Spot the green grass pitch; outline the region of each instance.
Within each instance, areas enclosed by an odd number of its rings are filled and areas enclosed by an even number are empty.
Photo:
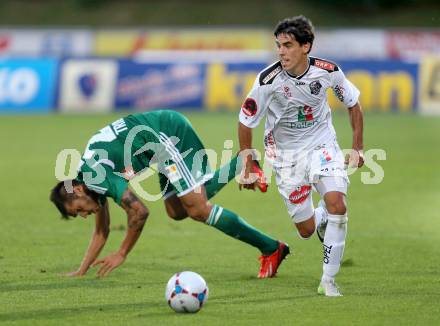
[[[59,276],[78,267],[88,243],[94,224],[94,218],[63,221],[48,199],[49,190],[55,182],[54,169],[56,154],[65,147],[82,150],[92,133],[123,114],[114,114],[103,116],[88,115],[6,116],[0,117],[0,170],[1,176],[0,199],[0,325],[436,325],[440,324],[440,274],[439,270],[440,240],[440,166],[439,135],[440,119],[413,115],[373,114],[365,116],[365,147],[385,149],[387,161],[378,161],[386,173],[383,182],[376,185],[363,185],[359,171],[352,175],[349,193],[349,229],[343,266],[338,281],[344,294],[343,298],[326,298],[317,296],[316,291],[321,273],[321,245],[315,236],[308,241],[299,240],[274,183],[267,193],[239,192],[236,183],[230,184],[212,201],[237,212],[252,224],[270,234],[289,243],[294,253],[281,267],[277,278],[259,281],[256,276],[259,265],[257,250],[228,237],[205,225],[189,220],[177,222],[167,218],[161,201],[148,203],[151,213],[142,236],[124,264],[104,279],[95,278],[96,270],[90,270],[86,277],[72,279]],[[170,310],[164,299],[165,284],[172,274],[184,270],[196,271],[206,279],[210,289],[210,297],[206,305],[197,315],[180,315]],[[228,114],[187,113],[207,147],[221,151],[224,139],[236,140],[237,116]],[[123,211],[111,204],[112,228],[104,255],[116,250],[123,238],[126,221]],[[351,143],[351,133],[347,116],[342,114],[333,117],[341,146],[346,149]],[[261,144],[262,128],[255,132],[254,144]],[[158,189],[156,177],[147,185],[148,189]]]

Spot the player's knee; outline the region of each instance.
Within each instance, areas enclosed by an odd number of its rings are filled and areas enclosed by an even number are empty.
[[[187,212],[190,217],[195,220],[200,221],[206,221],[209,215],[210,211],[207,205],[195,206],[187,207]]]
[[[311,238],[315,231],[315,229],[313,228],[299,228],[297,229],[298,235],[302,240],[307,240]]]
[[[327,203],[326,206],[327,210],[329,214],[338,215],[342,215],[346,214],[347,209],[345,204],[344,201],[340,200],[332,203]]]
[[[186,211],[182,208],[173,207],[170,205],[166,205],[166,209],[167,215],[171,218],[175,220],[182,220],[189,216],[188,215]]]
[[[178,220],[176,221],[182,220],[188,217],[188,215],[187,215],[185,211],[185,213],[172,211],[173,212],[168,212],[168,216],[174,220]]]
[[[316,229],[315,225],[315,221],[313,217],[314,216],[313,207],[310,202],[304,205],[298,205],[298,209],[293,217],[293,220],[297,229],[299,237],[304,240],[308,239],[312,236]]]

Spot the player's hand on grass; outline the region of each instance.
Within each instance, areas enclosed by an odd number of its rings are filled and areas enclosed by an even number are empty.
[[[348,168],[359,168],[363,166],[364,164],[364,159],[363,150],[359,150],[353,149],[349,152],[351,153],[346,154],[344,163],[347,169]]]
[[[77,277],[82,276],[86,273],[81,272],[78,270],[76,271],[74,271],[62,274],[63,276],[68,277]]]
[[[100,259],[96,260],[92,265],[92,267],[99,265],[101,265],[100,268],[97,273],[98,276],[101,277],[107,276],[112,270],[119,266],[125,261],[126,257],[119,252],[117,252]]]

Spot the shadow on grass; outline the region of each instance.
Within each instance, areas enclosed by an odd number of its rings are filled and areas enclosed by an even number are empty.
[[[130,283],[118,281],[114,281],[107,279],[92,278],[86,279],[75,279],[65,278],[60,276],[59,279],[55,279],[53,282],[31,283],[17,283],[19,282],[0,283],[0,293],[8,292],[23,291],[46,290],[66,289],[73,288],[101,289],[123,287],[136,287],[140,285],[137,283]],[[142,280],[142,286],[154,285],[154,282],[149,283]]]
[[[0,314],[0,322],[13,321],[38,320],[48,320],[59,319],[61,320],[68,317],[78,316],[82,314],[90,314],[107,313],[111,312],[113,314],[119,312],[127,313],[127,311],[143,311],[147,308],[152,308],[157,309],[160,307],[166,307],[163,301],[157,302],[148,302],[125,304],[103,304],[80,307],[62,308],[40,309],[25,311],[20,311]]]
[[[91,314],[95,315],[101,313],[107,313],[116,314],[120,313],[129,314],[133,314],[140,318],[146,318],[156,316],[169,317],[173,318],[177,315],[168,308],[163,300],[125,304],[103,304],[80,307],[63,308],[41,309],[5,313],[0,315],[0,322],[15,322],[37,320],[62,320],[69,317],[78,317],[83,314]],[[210,304],[221,305],[242,305],[245,298],[232,298],[228,295],[210,299]],[[284,296],[279,296],[275,299],[271,297],[271,301],[283,302],[287,302],[301,298],[310,298],[310,295],[288,295]],[[246,304],[254,304],[267,303],[267,298],[263,297],[259,298],[255,297],[253,300],[246,299]],[[144,312],[150,308],[152,312]]]

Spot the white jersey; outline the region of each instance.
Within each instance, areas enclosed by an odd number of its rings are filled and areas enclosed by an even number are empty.
[[[346,77],[337,65],[326,60],[309,57],[309,65],[306,71],[300,76],[293,76],[283,69],[280,62],[276,62],[259,73],[254,84],[241,109],[239,119],[241,123],[250,128],[255,128],[260,122],[262,118],[266,116],[264,139],[266,158],[273,160],[275,165],[281,164],[279,153],[297,153],[312,150],[319,145],[336,142],[336,135],[332,122],[330,108],[328,104],[326,90],[332,88],[337,97],[348,107],[352,107],[357,103],[360,92]]]

